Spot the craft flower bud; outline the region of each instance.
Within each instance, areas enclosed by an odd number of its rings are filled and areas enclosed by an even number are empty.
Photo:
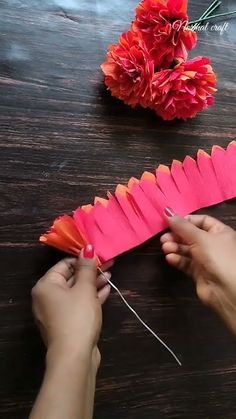
[[[102,70],[105,75],[105,83],[112,95],[122,100],[127,104],[133,107],[139,104],[144,107],[149,107],[151,95],[151,87],[154,70],[154,63],[147,50],[143,41],[133,31],[129,31],[120,37],[119,43],[115,45],[111,45],[107,54],[107,59],[101,66]]]
[[[187,119],[195,117],[197,113],[203,110],[214,103],[214,99],[212,95],[216,92],[216,76],[212,69],[209,58],[203,57],[196,57],[195,59],[177,64],[173,69],[163,70],[154,75],[152,89],[152,107],[160,117],[166,120],[171,120],[175,118]]]
[[[72,217],[68,215],[64,215],[59,217],[54,221],[53,225],[47,233],[41,235],[40,240],[41,242],[57,248],[65,252],[67,252],[76,256],[80,253],[80,250],[88,244],[88,240],[82,232],[77,229],[76,224]]]
[[[195,32],[189,28],[188,24],[187,5],[187,0],[143,0],[138,6],[136,10],[136,16],[132,26],[133,30],[139,33],[142,37],[152,58],[153,58],[157,69],[167,69],[172,63],[174,58],[183,60],[187,60],[187,53],[196,46],[197,36]]]

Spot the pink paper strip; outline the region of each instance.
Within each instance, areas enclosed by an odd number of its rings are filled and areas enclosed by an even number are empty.
[[[108,193],[108,200],[96,197],[94,205],[86,205],[74,211],[73,218],[66,216],[59,218],[49,232],[41,236],[41,241],[76,255],[83,244],[89,242],[93,244],[97,255],[102,263],[142,243],[168,226],[164,214],[164,207],[172,207],[175,213],[186,215],[198,209],[212,205],[236,197],[236,142],[231,142],[225,150],[217,146],[213,147],[211,156],[200,149],[197,155],[197,161],[188,156],[181,162],[173,160],[170,171],[167,166],[160,165],[156,172],[156,176],[145,171],[140,181],[132,177],[127,186],[118,185],[114,195]]]

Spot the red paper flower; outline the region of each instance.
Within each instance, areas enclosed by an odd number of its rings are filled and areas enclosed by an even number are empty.
[[[178,64],[174,69],[163,70],[155,74],[153,81],[152,92],[153,90],[153,102],[151,107],[165,120],[171,120],[175,118],[181,118],[185,120],[189,118],[193,118],[196,114],[214,103],[214,99],[212,95],[216,92],[216,76],[212,69],[209,58],[204,57],[197,57],[190,61]]]
[[[142,39],[131,31],[129,31],[121,36],[119,40],[119,44],[110,46],[107,56],[107,60],[101,65],[102,70],[105,75],[105,82],[112,95],[122,100],[127,104],[133,107],[139,104],[144,107],[149,106],[151,95],[151,85],[154,72],[154,63],[149,54]]]
[[[188,27],[187,4],[187,0],[143,0],[136,9],[136,17],[132,27],[134,31],[140,32],[152,57],[154,60],[156,65],[159,69],[164,68],[168,68],[172,63],[174,58],[178,59],[187,60],[187,51],[188,51],[195,47],[197,40],[197,34]]]

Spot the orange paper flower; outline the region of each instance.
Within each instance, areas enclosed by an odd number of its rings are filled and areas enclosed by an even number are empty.
[[[81,249],[85,247],[88,241],[84,235],[77,229],[76,224],[73,218],[67,215],[65,215],[58,218],[54,221],[53,225],[49,231],[40,237],[41,242],[57,248],[65,252],[67,252],[76,256],[79,254]]]
[[[163,70],[155,74],[153,81],[152,92],[153,90],[152,107],[164,120],[171,120],[175,118],[181,118],[185,120],[196,116],[196,114],[215,102],[212,94],[216,93],[216,76],[212,69],[209,58],[204,57],[197,57],[190,61],[178,64],[174,69]]]
[[[154,70],[154,63],[149,54],[145,45],[138,35],[131,31],[129,31],[121,36],[119,40],[119,44],[110,46],[107,56],[107,60],[101,66],[102,70],[105,75],[105,82],[112,95],[122,100],[127,104],[133,107],[139,104],[144,107],[149,107],[151,95],[151,87]]]
[[[171,65],[174,59],[178,59],[186,60],[188,51],[195,47],[197,40],[197,34],[188,27],[187,4],[187,0],[143,0],[136,9],[136,17],[131,28],[140,33],[158,69],[167,68]]]

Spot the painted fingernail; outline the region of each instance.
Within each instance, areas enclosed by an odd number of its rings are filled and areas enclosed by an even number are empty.
[[[85,258],[92,259],[94,258],[94,248],[92,244],[87,244],[85,248],[84,247],[84,251],[83,254]]]
[[[176,215],[175,214],[172,208],[168,207],[167,206],[164,210],[164,214],[168,217],[172,217]]]

